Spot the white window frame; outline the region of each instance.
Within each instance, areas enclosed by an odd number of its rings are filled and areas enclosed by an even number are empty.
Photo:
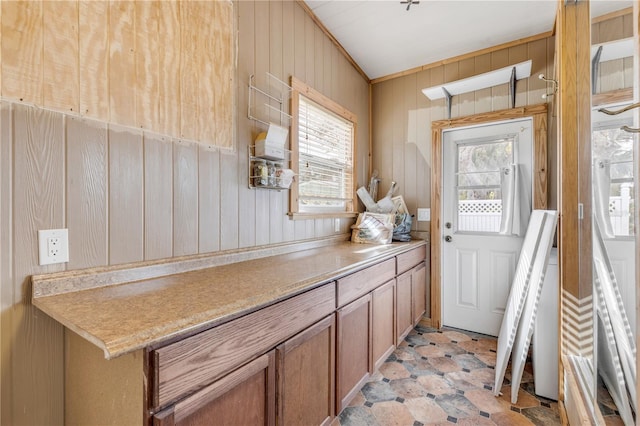
[[[353,123],[353,133],[351,151],[352,159],[351,180],[345,200],[344,207],[339,209],[305,209],[301,207],[299,196],[299,178],[295,180],[290,189],[290,209],[289,214],[293,219],[353,217],[357,214],[356,209],[357,204],[356,185],[357,168],[356,159],[356,142],[357,120],[356,115],[346,109],[300,80],[292,76],[291,81],[292,92],[291,99],[291,112],[292,116],[291,131],[291,167],[296,175],[299,176],[300,170],[299,163],[300,159],[299,148],[299,121],[300,95],[339,117]]]

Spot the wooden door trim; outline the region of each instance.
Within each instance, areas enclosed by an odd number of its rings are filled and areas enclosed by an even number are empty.
[[[520,118],[532,117],[533,121],[533,183],[533,209],[546,209],[547,205],[548,184],[547,175],[547,120],[548,108],[547,103],[535,105],[484,113],[452,119],[433,121],[431,125],[432,137],[432,168],[431,191],[431,224],[430,228],[431,260],[431,322],[433,327],[441,329],[442,323],[441,300],[441,244],[442,240],[441,217],[442,175],[442,134],[443,130]]]

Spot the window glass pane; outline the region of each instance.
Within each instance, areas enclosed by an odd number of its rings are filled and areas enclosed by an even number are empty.
[[[300,211],[345,211],[348,201],[352,200],[353,192],[352,178],[353,172],[353,160],[352,151],[354,136],[354,124],[331,112],[314,102],[300,95],[298,117],[298,153],[299,157],[298,172],[298,181],[299,205]]]
[[[462,143],[457,146],[457,183],[458,187],[457,210],[457,230],[469,232],[499,232],[502,212],[501,173],[501,169],[514,163],[513,151],[515,136],[509,136],[495,140],[467,143]]]
[[[619,129],[623,124],[631,125],[631,120],[625,121],[611,121],[600,127],[593,130],[592,135],[592,152],[595,167],[601,167],[606,163],[609,167],[609,202],[608,211],[614,236],[634,236],[634,230],[633,216],[635,207],[633,171],[633,151],[634,147],[633,134]]]

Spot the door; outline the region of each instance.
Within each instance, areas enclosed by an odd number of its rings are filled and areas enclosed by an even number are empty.
[[[626,313],[632,330],[636,331],[635,257],[634,222],[634,169],[633,162],[635,145],[634,134],[623,130],[623,126],[634,127],[633,109],[614,115],[607,115],[599,110],[603,106],[598,106],[592,112],[592,179],[594,223],[598,224],[604,243],[608,257],[614,269],[615,278],[619,288]],[[621,111],[630,104],[608,105],[603,107],[611,111]]]
[[[442,213],[443,230],[442,265],[443,325],[497,336],[501,322],[531,209],[532,121],[528,118],[443,132]]]

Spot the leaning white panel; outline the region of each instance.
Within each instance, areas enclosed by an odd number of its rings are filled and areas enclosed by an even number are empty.
[[[529,287],[527,292],[525,305],[517,332],[513,348],[511,392],[511,402],[516,404],[521,380],[529,349],[534,327],[537,308],[548,263],[555,233],[557,220],[557,211],[546,211],[547,218],[540,236],[540,241],[534,256],[533,267]]]
[[[547,218],[545,211],[541,210],[533,210],[531,216],[518,261],[514,277],[498,337],[496,359],[494,391],[494,395],[499,395],[508,363],[520,318],[526,297],[527,290],[531,276],[534,255],[537,250],[540,241],[541,231]]]

